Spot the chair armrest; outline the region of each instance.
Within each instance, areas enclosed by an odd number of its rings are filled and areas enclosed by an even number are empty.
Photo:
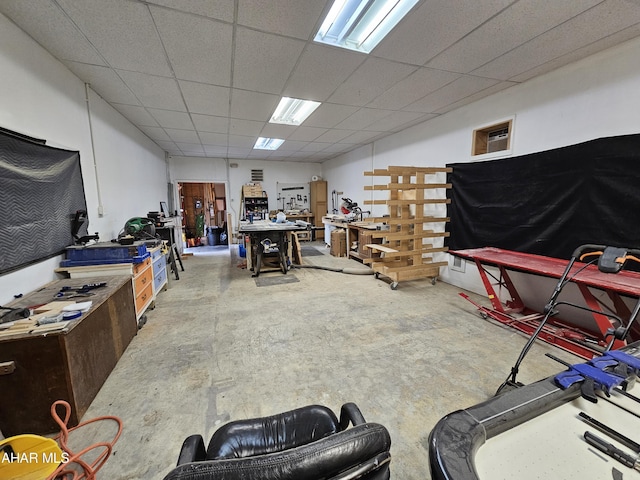
[[[348,427],[350,422],[354,426],[366,423],[366,421],[363,416],[360,410],[355,403],[350,402],[344,404],[341,408],[339,426],[340,431],[344,430]]]
[[[201,435],[191,435],[185,439],[181,448],[177,463],[177,466],[187,463],[204,461],[206,458],[206,453],[203,439]]]

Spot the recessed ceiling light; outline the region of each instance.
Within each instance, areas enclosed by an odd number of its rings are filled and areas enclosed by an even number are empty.
[[[377,45],[411,9],[419,0],[335,0],[331,8],[314,39],[317,42],[323,43],[366,53],[371,52]]]
[[[320,104],[320,102],[298,99],[287,97],[282,97],[274,113],[268,123],[274,123],[292,125],[300,125]]]
[[[256,142],[253,148],[255,149],[270,150],[276,150],[284,143],[284,139],[268,138],[263,137],[259,137]]]

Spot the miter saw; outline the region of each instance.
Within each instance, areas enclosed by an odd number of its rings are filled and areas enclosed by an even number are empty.
[[[133,217],[126,222],[122,232],[118,235],[118,242],[124,245],[133,243],[134,241],[154,239],[156,238],[155,220],[143,217]]]
[[[358,204],[349,198],[343,196],[341,207],[341,212],[346,215],[348,220],[362,220],[364,213],[370,214],[370,211],[363,211],[358,205]]]

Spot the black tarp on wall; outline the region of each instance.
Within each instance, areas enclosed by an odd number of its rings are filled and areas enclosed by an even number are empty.
[[[86,204],[80,164],[79,152],[59,149],[44,145],[40,141],[0,129],[0,275],[62,253],[66,247],[74,243],[71,231],[71,221],[77,210],[86,210]]]
[[[446,192],[452,203],[448,206],[450,236],[445,244],[452,250],[491,246],[517,251],[568,259],[577,246],[588,243],[640,248],[640,134],[599,139],[566,147],[518,157],[482,162],[450,164],[454,171],[447,176],[452,188]]]

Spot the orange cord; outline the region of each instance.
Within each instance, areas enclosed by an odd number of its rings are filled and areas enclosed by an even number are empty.
[[[95,418],[79,424],[71,429],[67,427],[71,412],[71,408],[69,403],[62,400],[54,402],[51,408],[51,414],[54,420],[60,427],[60,432],[55,438],[63,452],[68,455],[68,460],[60,465],[46,480],[96,480],[96,474],[108,459],[111,454],[113,446],[119,438],[122,432],[123,425],[120,418],[113,416],[103,416]],[[89,424],[105,420],[111,420],[117,423],[118,429],[116,434],[111,442],[103,442],[97,443],[86,448],[77,453],[72,451],[67,444],[71,432]],[[89,452],[96,449],[102,449],[102,451],[92,463],[85,462],[82,457]],[[65,410],[64,420],[61,419],[57,412],[57,406],[63,406]],[[78,469],[72,468],[73,463],[81,468]]]

